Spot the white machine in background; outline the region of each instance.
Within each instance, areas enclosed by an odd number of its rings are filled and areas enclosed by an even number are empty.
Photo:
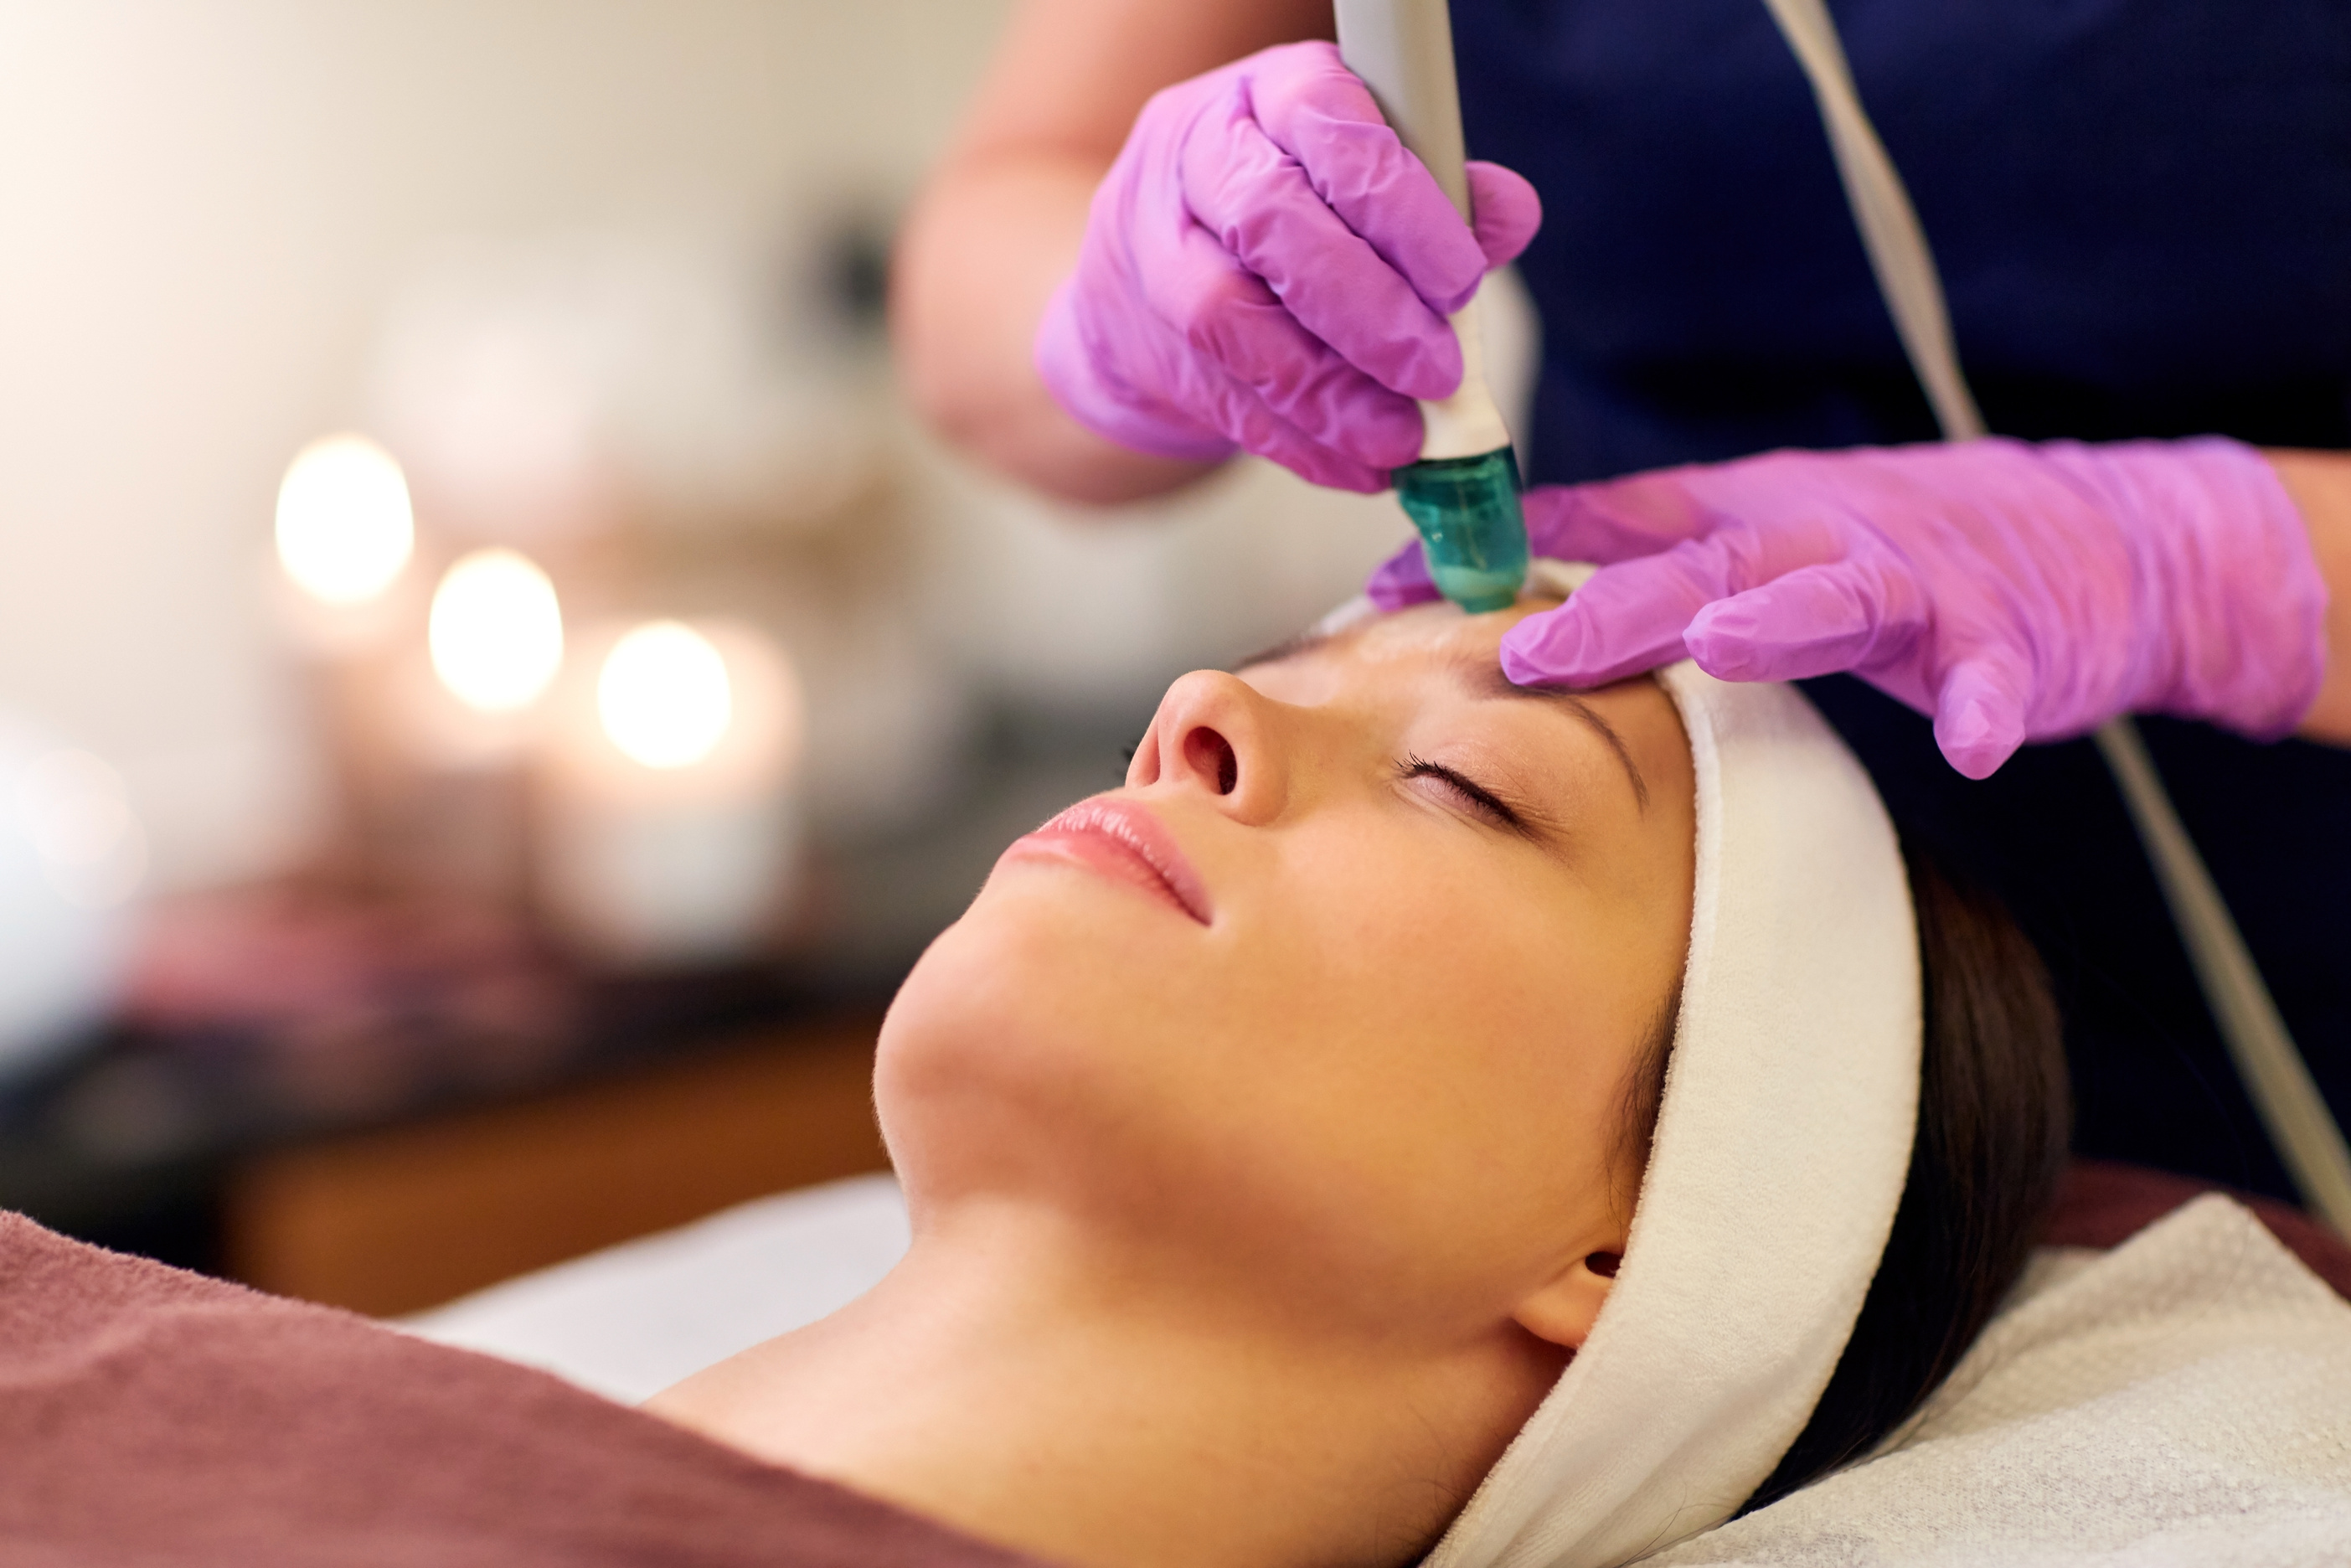
[[[145,839],[119,773],[97,757],[68,746],[30,723],[0,713],[0,1084],[53,1056],[102,1019],[114,998],[128,959],[137,896],[146,868]]]

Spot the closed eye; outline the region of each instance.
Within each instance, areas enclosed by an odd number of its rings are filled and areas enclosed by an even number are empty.
[[[1529,833],[1528,826],[1520,813],[1493,793],[1457,769],[1408,754],[1397,767],[1400,779],[1432,779],[1441,782],[1472,809],[1497,824],[1522,835]]]

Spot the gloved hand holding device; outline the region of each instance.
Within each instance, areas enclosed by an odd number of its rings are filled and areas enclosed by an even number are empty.
[[[1988,776],[2024,741],[2076,737],[2125,712],[2197,717],[2262,740],[2290,734],[2317,696],[2325,669],[2325,586],[2301,515],[2266,460],[2233,440],[2096,445],[2001,440],[1825,453],[1789,452],[1528,493],[1523,503],[1534,552],[1604,566],[1565,606],[1518,624],[1503,641],[1504,671],[1519,684],[1601,685],[1689,655],[1719,678],[1786,680],[1848,670],[1934,719],[1938,743],[1956,768],[1973,778]],[[1371,597],[1389,608],[1435,597],[1416,544],[1374,574]]]
[[[1215,462],[1243,449],[1275,460],[1317,484],[1370,493],[1387,487],[1389,471],[1420,456],[1423,421],[1415,401],[1449,395],[1463,377],[1461,350],[1446,319],[1472,295],[1485,273],[1516,257],[1540,226],[1540,202],[1525,180],[1497,164],[1468,164],[1476,229],[1467,228],[1434,179],[1386,126],[1370,94],[1325,41],[1277,46],[1160,92],[1148,102],[1093,201],[1078,266],[1050,303],[1037,337],[1036,363],[1057,400],[1083,423],[1116,443],[1162,456]]]

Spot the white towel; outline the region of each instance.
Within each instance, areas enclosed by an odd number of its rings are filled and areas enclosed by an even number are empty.
[[[2108,1254],[2045,1252],[1941,1389],[1875,1457],[1649,1561],[1681,1568],[1768,1564],[1801,1568],[1880,1564],[1917,1568],[2335,1568],[2351,1561],[2351,1307],[2300,1264],[2244,1208],[2218,1195],[2199,1198]]]
[[[615,1400],[634,1404],[768,1338],[821,1319],[876,1285],[904,1254],[911,1238],[906,1208],[894,1177],[880,1175],[850,1178],[748,1203],[671,1231],[638,1239],[528,1274],[406,1320],[401,1326],[429,1339],[536,1366]]]
[[[1907,878],[1893,829],[1863,768],[1799,694],[1787,685],[1719,683],[1687,662],[1659,673],[1688,734],[1698,780],[1695,908],[1681,1009],[1654,1148],[1621,1270],[1590,1338],[1429,1558],[1430,1568],[1595,1568],[1625,1562],[1722,1522],[1769,1474],[1805,1424],[1837,1361],[1875,1273],[1904,1184],[1915,1119],[1920,1038],[1920,985]],[[1539,561],[1534,581],[1564,591],[1582,579],[1577,570]]]

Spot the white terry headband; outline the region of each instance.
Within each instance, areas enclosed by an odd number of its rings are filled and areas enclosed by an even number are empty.
[[[1922,1019],[1913,907],[1894,830],[1863,768],[1807,702],[1789,685],[1719,682],[1686,661],[1657,673],[1687,732],[1697,779],[1697,852],[1691,937],[1677,1029],[1655,1138],[1625,1258],[1591,1335],[1428,1559],[1426,1568],[1611,1568],[1724,1521],[1772,1471],[1809,1419],[1839,1359],[1879,1262],[1905,1183],[1916,1117]],[[1539,559],[1530,586],[1565,594],[1592,570]]]

